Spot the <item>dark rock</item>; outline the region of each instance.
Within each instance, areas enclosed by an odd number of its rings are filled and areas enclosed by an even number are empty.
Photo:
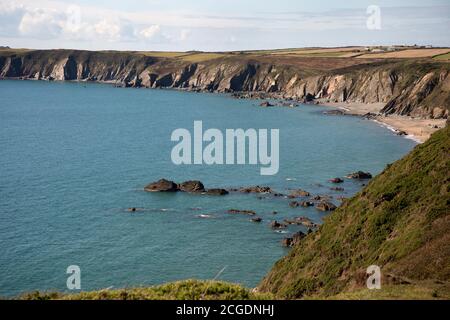
[[[271,228],[274,229],[282,229],[287,227],[287,225],[283,223],[281,223],[275,220],[271,222]]]
[[[314,203],[309,201],[301,201],[300,204],[300,206],[305,207],[309,207],[314,205]]]
[[[287,196],[290,198],[302,197],[306,197],[310,196],[310,193],[304,190],[300,189],[296,190],[294,190]]]
[[[281,193],[273,193],[272,195],[275,197],[282,197],[285,195]]]
[[[317,203],[316,209],[323,211],[332,211],[336,209],[337,208],[333,203],[326,201],[321,201],[318,205]]]
[[[190,193],[197,192],[204,192],[204,185],[199,181],[194,180],[190,181],[186,181],[178,185],[179,190],[186,192],[192,192]]]
[[[231,209],[227,211],[228,213],[233,214],[238,214],[255,215],[256,213],[256,212],[252,210],[243,210],[235,209]]]
[[[283,221],[287,224],[300,225],[311,228],[315,228],[317,225],[308,218],[306,217],[297,217],[293,219],[286,219]]]
[[[371,120],[371,119],[375,119],[377,116],[377,114],[369,112],[365,114],[361,117],[364,119]]]
[[[273,106],[270,102],[266,101],[263,102],[259,104],[261,105],[259,106],[264,107],[269,107]]]
[[[218,188],[215,188],[211,189],[207,189],[204,193],[204,194],[211,195],[218,195],[222,196],[223,195],[227,195],[229,192],[227,190]]]
[[[358,172],[354,172],[347,175],[346,177],[352,179],[371,179],[372,177],[372,176],[369,172],[357,171]]]
[[[333,183],[340,183],[344,182],[341,178],[338,177],[328,180]]]
[[[307,102],[312,102],[314,99],[314,95],[310,94],[312,93],[307,93],[305,96],[304,101]]]
[[[145,186],[144,190],[150,192],[173,192],[178,191],[178,187],[177,184],[172,181],[170,181],[165,179],[161,179],[156,182],[151,183],[146,186]]]
[[[286,238],[282,239],[282,246],[286,247],[290,247],[292,246],[293,238],[287,237],[289,238]]]
[[[300,206],[300,203],[297,201],[291,201],[289,204],[290,207],[294,208]]]
[[[344,191],[344,188],[340,187],[331,187],[330,190],[337,191]]]
[[[240,192],[245,193],[272,193],[272,189],[270,187],[262,186],[253,186],[251,187],[247,187],[239,189]]]
[[[251,221],[254,222],[258,223],[262,221],[262,218],[258,217],[254,217],[256,218],[252,218]]]
[[[312,198],[312,199],[316,201],[319,201],[324,199],[326,197],[319,195],[317,195]]]
[[[408,132],[406,132],[402,130],[397,130],[396,133],[396,135],[403,136],[409,135],[406,133]]]

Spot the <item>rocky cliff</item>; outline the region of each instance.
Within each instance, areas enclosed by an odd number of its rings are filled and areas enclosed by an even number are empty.
[[[187,90],[229,92],[265,92],[275,97],[288,98],[303,101],[311,101],[316,100],[334,102],[385,103],[382,113],[437,118],[448,118],[450,104],[450,64],[428,60],[376,60],[340,58],[284,57],[284,58],[246,54],[225,55],[214,59],[194,61],[187,59],[151,55],[137,52],[129,52],[61,50],[32,50],[15,52],[8,50],[0,53],[0,78],[95,81],[111,82],[123,86],[157,88],[182,88]]]

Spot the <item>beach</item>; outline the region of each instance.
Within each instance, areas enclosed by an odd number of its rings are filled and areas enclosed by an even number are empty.
[[[376,114],[373,118],[373,120],[396,132],[403,132],[407,133],[407,137],[421,143],[425,142],[431,135],[433,133],[441,128],[445,127],[446,119],[424,119],[407,116],[393,115],[379,115],[380,110],[384,107],[385,103],[333,103],[324,102],[320,104],[330,107],[336,108],[345,112],[345,114],[352,115],[357,115],[361,116],[369,113]]]

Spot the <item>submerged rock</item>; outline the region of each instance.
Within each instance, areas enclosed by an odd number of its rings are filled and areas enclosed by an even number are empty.
[[[264,107],[270,107],[274,105],[270,103],[271,102],[265,101],[259,104],[261,105],[259,106]]]
[[[211,189],[206,189],[208,190],[204,191],[204,194],[211,195],[219,195],[217,196],[227,195],[229,192],[227,190],[219,188],[215,188]]]
[[[256,212],[252,210],[243,210],[235,209],[231,209],[227,211],[228,213],[233,214],[238,214],[255,215],[256,213]]]
[[[340,183],[344,182],[341,178],[337,177],[335,178],[333,178],[329,180],[330,182],[335,183]]]
[[[254,222],[258,223],[262,221],[262,218],[258,217],[254,217],[256,218],[252,218],[251,221]]]
[[[331,110],[323,111],[323,114],[328,115],[345,115],[345,112],[344,111],[335,109],[336,110]]]
[[[165,179],[161,179],[157,181],[152,183],[151,183],[144,187],[144,190],[150,192],[175,192],[179,190],[177,184],[172,181],[170,181]]]
[[[243,193],[272,193],[272,189],[270,187],[264,186],[251,186],[253,187],[248,187],[240,188],[239,191]]]

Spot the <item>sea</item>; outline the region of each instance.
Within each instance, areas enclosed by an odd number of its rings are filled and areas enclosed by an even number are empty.
[[[238,188],[258,185],[268,186],[282,194],[301,188],[315,195],[327,195],[338,206],[340,197],[350,197],[363,188],[367,181],[344,179],[341,191],[331,190],[329,179],[360,170],[375,174],[410,151],[417,144],[372,121],[353,116],[325,115],[327,107],[301,104],[296,108],[280,107],[261,108],[259,100],[237,99],[225,94],[201,93],[159,89],[118,88],[108,84],[77,82],[61,82],[2,80],[0,84],[0,296],[11,297],[35,290],[73,292],[67,288],[70,266],[79,266],[81,290],[146,286],[185,279],[215,279],[239,283],[247,287],[255,287],[277,260],[289,252],[280,241],[298,231],[306,232],[306,227],[290,225],[287,229],[272,230],[270,222],[304,216],[321,225],[327,213],[313,208],[293,208],[289,206],[290,199],[263,194],[244,194],[236,192],[221,196],[181,193],[150,193],[143,190],[148,183],[164,178],[180,183],[187,180],[200,180],[208,188]],[[279,129],[279,172],[274,175],[261,175],[259,164],[208,164],[175,165],[170,156],[176,142],[170,140],[173,130],[184,128],[192,132],[194,121],[202,121],[203,129]],[[263,220],[255,224],[248,215],[227,213],[229,209],[252,210]]]

